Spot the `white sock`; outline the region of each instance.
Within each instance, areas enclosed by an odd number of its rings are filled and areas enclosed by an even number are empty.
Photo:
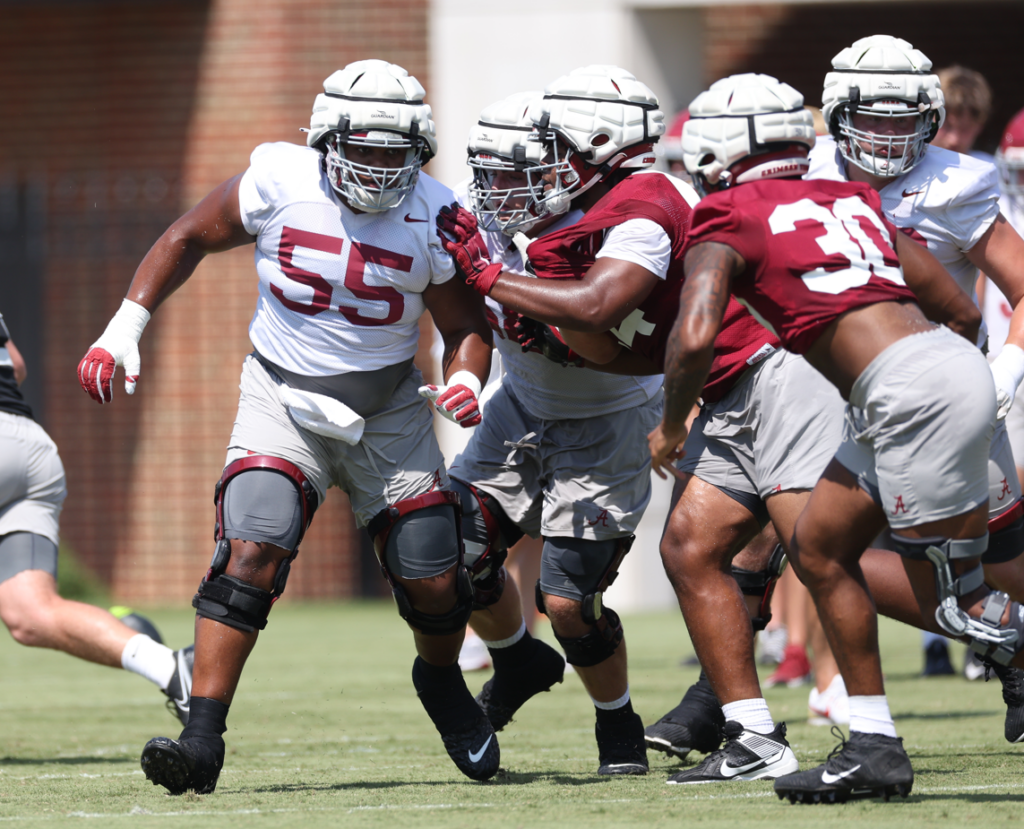
[[[630,693],[628,685],[625,694],[616,700],[609,702],[600,702],[592,699],[594,706],[599,709],[606,710],[614,710],[624,707],[630,700]]]
[[[850,716],[850,732],[874,733],[892,737],[897,736],[894,724],[885,694],[875,696],[849,696]]]
[[[739,722],[744,728],[762,734],[767,734],[773,731],[775,727],[765,698],[752,698],[722,705],[722,709],[725,719]]]
[[[522,639],[526,633],[527,628],[524,619],[519,629],[516,633],[506,639],[490,641],[491,640],[482,640],[488,649],[498,649],[510,647]]]
[[[173,675],[176,665],[172,649],[156,642],[145,634],[135,634],[126,644],[121,656],[121,663],[123,668],[144,677],[155,684],[162,690],[166,688]]]

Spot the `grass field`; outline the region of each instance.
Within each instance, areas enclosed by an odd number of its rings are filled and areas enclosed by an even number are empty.
[[[841,806],[794,806],[776,800],[768,783],[682,787],[663,784],[678,764],[654,752],[647,778],[609,779],[597,777],[592,708],[576,676],[530,703],[501,736],[503,772],[488,784],[468,782],[453,766],[411,689],[412,639],[389,603],[303,605],[279,604],[250,661],[229,720],[227,763],[215,795],[172,798],[145,781],[137,763],[142,744],[153,735],[178,736],[177,724],[162,707],[162,696],[143,679],[52,653],[20,648],[4,636],[0,649],[0,824],[136,827],[424,827],[654,827],[693,824],[778,827],[837,825],[902,826],[1017,824],[1024,816],[1024,749],[1002,741],[1003,708],[998,683],[916,678],[921,662],[918,632],[883,620],[882,645],[890,704],[917,772],[913,796],[900,802],[862,801]],[[673,706],[696,673],[677,664],[692,651],[679,616],[667,613],[626,617],[634,705],[648,723]],[[828,729],[806,725],[806,688],[767,691],[775,718],[788,721],[792,746],[804,767],[821,762],[835,742]],[[175,610],[150,613],[172,645],[191,639],[192,612]],[[478,691],[488,673],[469,674],[470,689]]]

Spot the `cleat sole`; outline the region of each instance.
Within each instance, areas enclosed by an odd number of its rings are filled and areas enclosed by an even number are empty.
[[[141,757],[141,767],[147,779],[155,785],[164,786],[172,796],[184,794],[188,789],[187,783],[191,770],[175,745],[165,738],[155,738],[146,744]]]

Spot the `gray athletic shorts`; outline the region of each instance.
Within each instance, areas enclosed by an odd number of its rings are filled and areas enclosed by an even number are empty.
[[[989,455],[995,427],[995,392],[992,376],[979,349],[944,327],[900,339],[875,358],[854,384],[847,409],[843,441],[835,457],[884,510],[890,526],[896,530],[964,514],[989,501]]]
[[[684,456],[677,464],[678,468],[724,491],[764,521],[759,501],[777,492],[813,489],[842,440],[845,404],[835,387],[799,355],[779,350],[753,368],[721,400],[703,406],[686,439]]]
[[[418,395],[417,389],[423,382],[421,374],[415,369],[398,385],[385,407],[367,417],[363,439],[355,446],[307,431],[296,424],[277,393],[279,383],[258,360],[249,355],[244,362],[241,378],[239,406],[227,453],[226,464],[251,454],[265,454],[289,460],[300,468],[317,490],[321,503],[329,487],[336,486],[348,494],[358,527],[365,527],[376,514],[390,504],[435,490],[447,490],[449,482],[443,458],[434,436],[432,414],[425,400]]]
[[[452,462],[451,475],[492,495],[515,525],[531,536],[583,538],[603,540],[631,534],[636,528],[651,498],[650,461],[647,435],[662,419],[662,394],[636,408],[592,418],[548,420],[531,417],[507,386],[502,386],[488,403],[485,416],[462,453]]]
[[[30,533],[44,537],[55,545],[59,545],[59,518],[67,493],[64,469],[55,444],[40,425],[28,417],[0,412],[0,538],[15,532]]]
[[[989,492],[989,519],[997,517],[1014,506],[1021,498],[1020,482],[1016,472],[1016,451],[1010,431],[1009,415],[1006,420],[997,421],[990,448],[988,468]]]
[[[1024,459],[1024,384],[1017,390],[1014,403],[1004,422],[1014,458]]]

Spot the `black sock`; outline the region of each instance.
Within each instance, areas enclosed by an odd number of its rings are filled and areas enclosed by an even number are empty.
[[[482,714],[467,686],[457,663],[451,666],[443,667],[431,665],[418,656],[414,662],[412,674],[413,683],[421,702],[438,730],[442,732],[462,727]]]
[[[199,697],[192,697],[190,703],[189,721],[181,733],[182,738],[208,735],[213,734],[220,736],[227,730],[226,719],[230,706],[214,699]]]
[[[521,639],[511,646],[500,648],[488,648],[495,671],[504,670],[513,670],[526,664],[533,658],[538,646],[538,640],[534,639],[527,630]]]
[[[634,715],[632,704],[630,699],[621,707],[614,709],[595,708],[597,721],[601,726],[613,726],[632,719]]]

